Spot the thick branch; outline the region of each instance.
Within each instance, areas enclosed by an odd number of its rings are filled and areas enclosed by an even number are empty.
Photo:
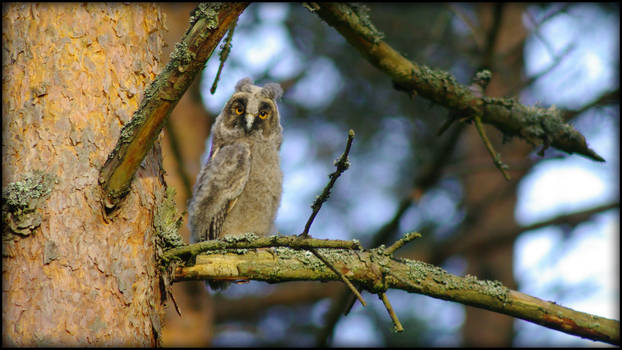
[[[584,137],[570,125],[565,124],[558,110],[551,108],[547,109],[525,106],[512,99],[480,97],[475,96],[468,87],[460,84],[448,73],[438,70],[432,70],[424,65],[420,65],[408,60],[382,40],[382,36],[374,27],[367,17],[360,17],[355,8],[346,4],[336,3],[313,3],[312,10],[321,18],[341,33],[349,43],[356,47],[370,63],[388,75],[401,90],[419,94],[423,97],[458,112],[461,116],[469,118],[480,115],[483,122],[493,125],[507,136],[517,136],[535,144],[551,145],[568,153],[578,153],[594,160],[603,161],[605,160],[588,147]]]
[[[163,255],[164,262],[174,259],[186,260],[188,258],[210,250],[235,249],[252,249],[270,247],[288,247],[294,249],[333,248],[353,249],[357,250],[361,248],[360,243],[356,240],[348,241],[307,238],[303,238],[296,236],[279,236],[259,237],[251,233],[240,236],[227,236],[219,240],[210,240],[184,246],[167,250]]]
[[[404,259],[396,259],[386,256],[381,248],[362,251],[335,249],[317,249],[338,269],[342,272],[355,284],[373,293],[383,292],[388,288],[398,289],[486,309],[519,318],[570,334],[613,344],[619,344],[619,321],[604,318],[577,311],[515,291],[510,290],[497,281],[482,281],[472,276],[460,277],[450,274],[438,267],[422,262]],[[271,251],[246,251],[242,253],[199,255],[194,266],[176,268],[174,281],[211,279],[218,278],[265,281],[271,283],[299,280],[322,281],[340,280],[339,276],[309,252],[293,250],[288,248],[277,248]]]
[[[105,192],[104,206],[111,210],[129,191],[131,182],[137,169],[152,146],[170,113],[196,76],[202,69],[218,43],[231,25],[246,7],[248,3],[202,3],[192,14],[190,27],[171,55],[171,60],[146,91],[139,107],[128,124],[124,126],[116,146],[110,155],[101,171],[99,181]]]

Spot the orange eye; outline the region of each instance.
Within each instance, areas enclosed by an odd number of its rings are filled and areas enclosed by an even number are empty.
[[[259,117],[262,119],[266,119],[268,116],[268,112],[263,111],[259,113]]]
[[[235,112],[237,115],[241,115],[244,111],[243,108],[238,106],[238,107],[235,108]]]

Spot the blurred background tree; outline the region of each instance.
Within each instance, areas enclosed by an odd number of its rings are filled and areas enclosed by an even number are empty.
[[[363,9],[391,46],[412,61],[448,71],[466,86],[479,69],[491,69],[493,78],[485,94],[494,97],[515,96],[522,104],[545,106],[555,104],[607,162],[603,164],[548,148],[543,155],[520,139],[505,140],[495,128],[485,127],[492,143],[510,169],[512,180],[506,182],[493,164],[473,125],[456,123],[440,136],[436,135],[451,111],[393,88],[390,78],[374,67],[334,29],[299,4],[259,3],[250,5],[240,17],[232,41],[232,51],[224,66],[215,95],[209,92],[220,63],[216,54],[209,60],[201,80],[196,82],[174,110],[165,131],[163,150],[167,184],[176,188],[178,209],[185,210],[195,178],[209,148],[209,127],[240,78],[251,77],[256,83],[280,82],[286,91],[279,107],[284,128],[284,142],[281,152],[285,189],[276,224],[281,235],[300,234],[310,212],[309,206],[325,184],[334,159],[342,152],[348,128],[356,131],[349,170],[343,174],[309,232],[316,238],[359,239],[366,248],[393,242],[404,232],[419,231],[423,236],[399,254],[439,265],[454,274],[497,280],[511,288],[582,311],[619,320],[619,152],[619,4],[369,4]],[[163,345],[310,346],[314,345],[387,346],[463,346],[586,345],[592,342],[484,310],[398,291],[387,292],[406,331],[396,335],[382,303],[373,301],[364,309],[357,303],[348,316],[341,316],[348,296],[341,283],[285,283],[274,285],[256,282],[233,286],[221,295],[208,292],[201,281],[174,284],[173,292],[183,314],[180,318],[170,306],[163,330]],[[186,30],[189,13],[197,4],[166,4],[169,50]],[[188,242],[186,226],[182,233]]]

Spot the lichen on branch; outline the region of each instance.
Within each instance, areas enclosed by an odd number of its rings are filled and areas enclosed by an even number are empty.
[[[479,115],[482,122],[495,126],[507,137],[519,137],[535,145],[552,146],[569,154],[577,153],[597,161],[605,161],[602,157],[588,147],[584,136],[564,121],[554,108],[527,107],[510,98],[491,98],[476,95],[468,87],[457,82],[451,74],[410,61],[382,40],[382,36],[375,28],[368,17],[361,18],[359,9],[343,3],[312,3],[307,8],[333,27],[373,65],[388,75],[398,89],[413,95],[417,94],[429,100],[449,108],[463,119],[471,119]]]
[[[486,309],[519,318],[573,335],[619,345],[619,321],[609,319],[577,311],[509,289],[497,281],[480,280],[472,275],[461,277],[449,273],[439,267],[419,261],[393,258],[385,254],[385,249],[378,248],[369,250],[329,249],[322,248],[317,250],[359,288],[365,289],[373,293],[383,293],[387,288],[398,289]],[[222,252],[196,256],[196,265],[176,268],[173,281],[216,279],[243,280],[257,280],[272,283],[301,280],[308,281],[335,281],[341,278],[309,251],[280,247],[272,250],[249,250],[234,252]]]
[[[104,191],[104,205],[107,210],[112,210],[129,191],[132,180],[137,169],[154,143],[172,110],[205,64],[215,48],[231,25],[246,7],[249,3],[202,3],[192,14],[189,28],[172,53],[170,61],[145,92],[144,97],[132,118],[124,127],[114,149],[109,156],[100,174],[99,181]]]

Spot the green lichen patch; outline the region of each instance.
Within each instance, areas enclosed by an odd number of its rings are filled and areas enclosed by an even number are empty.
[[[217,28],[219,22],[218,19],[218,13],[222,6],[222,3],[200,3],[190,16],[190,28],[201,18],[205,18],[207,22],[207,28],[211,30]]]
[[[9,184],[2,190],[2,217],[4,225],[3,234],[4,239],[11,239],[13,234],[24,236],[30,235],[41,223],[41,215],[37,210],[49,196],[56,178],[52,175],[39,170],[35,170],[24,175],[21,180]]]
[[[353,21],[357,21],[358,26],[362,29],[362,33],[365,35],[366,39],[375,44],[379,43],[384,38],[384,34],[375,27],[370,18],[369,11],[370,13],[369,7],[362,4],[351,3],[342,5],[345,13],[349,14]],[[354,15],[350,12],[348,10],[352,11]]]
[[[183,239],[179,234],[179,229],[181,226],[183,217],[177,213],[176,205],[174,200],[175,194],[175,189],[172,187],[168,187],[164,195],[160,193],[156,193],[156,208],[153,220],[153,225],[158,238],[159,248],[164,250],[177,247],[184,245]]]

